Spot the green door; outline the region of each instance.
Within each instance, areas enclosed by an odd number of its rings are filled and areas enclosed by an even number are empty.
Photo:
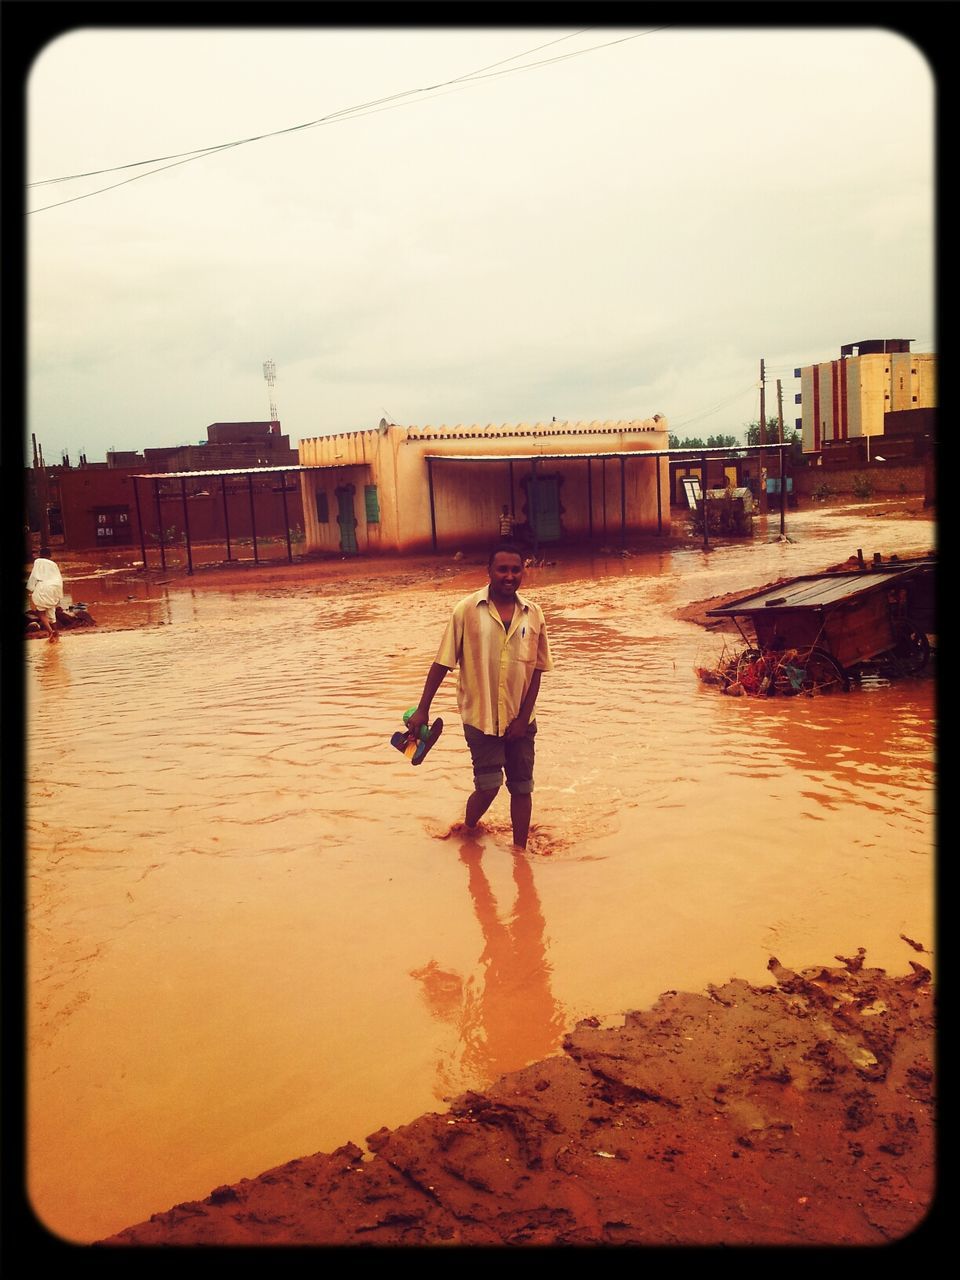
[[[555,476],[538,477],[535,481],[528,484],[528,509],[537,540],[546,542],[559,540],[561,533],[559,486],[559,477]]]
[[[336,494],[338,501],[338,522],[340,526],[340,547],[343,552],[349,554],[357,553],[356,527],[357,521],[354,512],[354,496],[355,488],[352,484],[336,488]]]

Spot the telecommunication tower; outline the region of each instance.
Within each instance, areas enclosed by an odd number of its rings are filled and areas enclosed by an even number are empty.
[[[269,394],[271,433],[280,433],[280,424],[275,399],[276,366],[274,361],[270,359],[263,364],[263,373],[269,389]]]

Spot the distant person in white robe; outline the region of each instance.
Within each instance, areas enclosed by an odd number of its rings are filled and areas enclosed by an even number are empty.
[[[47,633],[51,642],[59,640],[59,632],[56,620],[56,610],[63,597],[64,587],[61,571],[57,564],[50,558],[50,549],[44,545],[35,560],[25,588],[30,595],[33,606],[32,614],[40,625]]]

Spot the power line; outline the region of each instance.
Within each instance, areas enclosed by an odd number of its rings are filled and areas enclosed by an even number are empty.
[[[315,120],[244,138],[174,154],[81,173],[40,180],[27,184],[28,188],[61,183],[154,164],[158,167],[86,193],[26,211],[30,215],[94,196],[156,173],[214,154],[252,143],[354,118],[410,103],[401,100],[428,93],[539,68],[633,40],[666,29],[659,27],[517,67],[506,67],[505,64],[585,33],[591,28],[583,29],[476,70],[433,85],[408,90],[332,112]]]
[[[710,408],[699,411],[688,417],[676,423],[671,422],[671,429],[686,427],[693,423],[710,416],[749,394],[753,394],[756,390],[757,384],[752,382],[749,387],[739,391],[727,399]]]
[[[263,134],[252,136],[227,143],[215,144],[186,151],[81,173],[40,180],[27,184],[27,188],[76,180],[85,177],[98,176],[144,165],[191,158],[289,132],[317,126],[340,117],[363,111],[367,108],[417,93],[428,92],[444,85],[409,90],[331,113],[314,121]],[[506,63],[539,51],[552,45],[585,33],[587,28],[481,68],[445,83],[454,84],[480,75]]]

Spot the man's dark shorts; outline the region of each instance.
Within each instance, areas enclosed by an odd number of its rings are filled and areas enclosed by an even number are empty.
[[[530,794],[533,790],[533,775],[535,751],[534,739],[537,731],[536,720],[529,725],[524,738],[509,741],[502,737],[487,735],[470,725],[464,724],[463,728],[473,763],[475,789],[480,790],[495,790],[503,784],[505,769],[507,789],[513,794]]]

